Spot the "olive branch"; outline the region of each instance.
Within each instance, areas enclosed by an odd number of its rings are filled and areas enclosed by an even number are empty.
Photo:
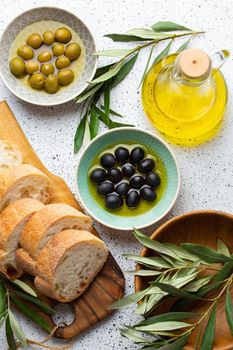
[[[8,280],[2,275],[0,275],[0,326],[1,328],[5,322],[5,332],[8,346],[10,350],[15,350],[19,347],[28,348],[29,344],[52,350],[64,350],[69,348],[65,347],[52,347],[45,344],[53,335],[57,328],[53,329],[52,325],[45,318],[41,316],[40,311],[48,315],[55,315],[55,310],[50,307],[39,299],[32,288],[21,280]],[[14,315],[13,308],[17,308],[20,312],[28,318],[33,321],[51,335],[42,342],[38,342],[27,338],[23,330]]]
[[[129,272],[137,276],[144,276],[152,278],[147,288],[119,300],[112,305],[110,309],[119,309],[127,307],[132,304],[138,303],[136,313],[145,317],[144,321],[132,326],[125,326],[121,330],[122,335],[141,345],[141,350],[151,350],[166,346],[166,350],[182,350],[193,332],[197,331],[195,350],[211,350],[214,342],[216,314],[219,302],[225,296],[225,313],[230,332],[233,337],[233,306],[231,296],[231,289],[233,282],[233,256],[226,245],[219,239],[216,250],[197,244],[186,243],[179,245],[164,243],[152,240],[136,229],[134,233],[137,240],[146,247],[154,251],[156,255],[148,257],[127,254],[123,256],[140,264],[143,268]],[[151,312],[169,297],[175,297],[175,301],[171,308],[170,312],[155,316],[150,316]],[[201,302],[209,305],[203,313],[185,311],[196,302]]]
[[[83,144],[86,144],[98,134],[100,121],[104,123],[109,129],[120,127],[128,126],[127,124],[114,121],[110,116],[122,117],[122,115],[110,108],[110,98],[111,90],[119,84],[131,71],[137,59],[140,52],[145,48],[151,46],[151,49],[139,85],[141,85],[150,66],[156,63],[168,55],[174,41],[179,38],[189,36],[191,37],[178,48],[177,52],[180,52],[187,48],[193,37],[204,32],[200,31],[194,31],[181,25],[171,22],[157,22],[149,28],[138,28],[130,30],[124,34],[108,34],[104,36],[111,39],[115,42],[144,42],[132,48],[128,49],[119,49],[105,50],[94,53],[95,56],[118,57],[119,60],[110,64],[98,68],[94,77],[82,94],[75,98],[76,103],[83,103],[81,114],[80,122],[77,128],[74,140],[74,152],[77,153]],[[163,41],[168,41],[168,43],[162,51],[153,58],[154,49]]]

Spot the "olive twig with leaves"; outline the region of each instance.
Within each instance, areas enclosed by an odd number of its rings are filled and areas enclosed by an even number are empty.
[[[121,115],[110,108],[110,91],[123,80],[129,73],[133,67],[138,57],[138,55],[145,47],[152,46],[149,55],[139,86],[141,85],[149,68],[151,60],[153,65],[169,54],[173,41],[178,38],[182,37],[191,36],[177,51],[181,53],[189,44],[193,36],[203,33],[202,31],[193,31],[186,27],[172,22],[157,22],[148,29],[140,28],[131,30],[124,34],[108,34],[104,36],[111,39],[115,42],[145,42],[130,49],[119,49],[105,50],[94,53],[93,55],[113,57],[120,57],[119,60],[108,65],[98,68],[94,77],[82,94],[76,97],[76,103],[85,103],[81,113],[81,119],[76,132],[74,140],[74,153],[78,152],[82,145],[87,143],[98,134],[99,126],[99,121],[103,122],[109,129],[120,127],[129,126],[129,125],[113,121],[110,116],[123,117]],[[168,44],[152,61],[152,57],[154,49],[158,43],[169,40]],[[103,94],[103,105],[101,100]],[[178,30],[180,33],[176,33]]]
[[[15,317],[13,311],[13,307],[16,308],[29,319],[36,323],[48,333],[53,334],[54,330],[52,326],[40,313],[40,311],[48,315],[54,315],[55,311],[50,307],[39,299],[32,288],[21,280],[7,280],[4,276],[0,274],[0,328],[5,322],[5,330],[7,342],[10,350],[15,350],[20,347],[27,349],[29,344],[37,345],[43,348],[54,350],[65,350],[67,347],[60,348],[47,345],[42,342],[38,342],[33,340],[27,339],[19,323]]]
[[[126,337],[141,345],[141,350],[153,350],[165,346],[167,350],[182,350],[194,330],[198,333],[194,350],[211,350],[214,342],[216,314],[219,301],[225,296],[225,313],[230,332],[233,337],[233,305],[230,291],[233,284],[233,257],[224,243],[219,239],[216,250],[197,244],[185,243],[178,245],[158,242],[149,238],[139,231],[135,229],[134,234],[137,240],[146,247],[154,251],[156,255],[148,257],[126,254],[125,257],[134,261],[145,267],[134,271],[130,271],[133,275],[151,277],[152,279],[147,288],[117,301],[110,308],[117,309],[124,308],[137,302],[137,314],[144,315],[145,319],[134,326],[126,326],[121,329],[121,335]],[[155,316],[149,317],[151,312],[167,297],[176,297],[170,312]],[[200,302],[209,304],[204,312],[187,312],[186,308],[194,303]]]

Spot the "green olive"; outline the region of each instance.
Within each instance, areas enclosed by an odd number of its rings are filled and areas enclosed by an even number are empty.
[[[65,48],[63,44],[57,43],[56,45],[55,43],[52,47],[53,55],[56,56],[60,56],[64,54]]]
[[[45,52],[41,52],[38,56],[38,61],[41,62],[41,63],[50,61],[52,57],[52,54],[48,51],[43,51]]]
[[[45,80],[44,76],[40,73],[36,73],[36,74],[31,75],[29,79],[29,82],[32,88],[36,89],[40,89],[43,88],[45,81]]]
[[[43,43],[48,46],[52,45],[54,42],[54,33],[51,31],[47,31],[43,33]]]
[[[18,48],[17,53],[17,55],[24,59],[25,60],[29,60],[33,58],[34,57],[34,53],[32,49],[29,46],[25,45],[21,46],[23,47]]]
[[[50,75],[45,79],[45,83],[44,87],[46,92],[52,94],[56,93],[59,89],[59,83],[57,77],[54,75]]]
[[[54,35],[55,37],[55,41],[66,44],[67,43],[71,40],[72,36],[72,35],[69,29],[65,28],[60,28],[56,30]]]
[[[71,62],[70,62],[69,58],[68,58],[64,56],[57,58],[55,64],[57,68],[57,69],[61,69],[66,68],[69,66],[70,66]]]
[[[58,72],[58,80],[61,85],[65,85],[69,84],[73,81],[74,77],[74,74],[72,70],[70,69],[65,69]]]
[[[10,69],[13,75],[17,77],[24,75],[25,71],[25,65],[24,61],[20,58],[18,57],[13,58],[10,62]]]
[[[65,52],[65,56],[69,58],[71,62],[72,61],[76,59],[80,56],[81,52],[81,48],[79,44],[75,43],[74,43],[67,45]]]
[[[54,66],[52,64],[46,63],[48,64],[44,64],[42,65],[40,70],[42,74],[45,74],[43,75],[47,76],[51,74],[53,74],[54,70]]]
[[[29,74],[32,74],[39,70],[39,64],[35,61],[29,61],[25,63],[26,68],[26,72]]]
[[[41,37],[38,33],[34,33],[30,35],[27,40],[27,45],[31,46],[32,48],[37,49],[41,46],[43,42]]]

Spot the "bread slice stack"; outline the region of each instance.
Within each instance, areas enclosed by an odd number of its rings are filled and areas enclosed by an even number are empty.
[[[52,185],[49,178],[41,171],[29,164],[21,164],[17,148],[14,158],[14,149],[12,145],[10,156],[2,154],[0,158],[0,171],[3,169],[0,175],[0,272],[10,279],[18,278],[25,272],[35,276],[35,285],[39,292],[61,302],[68,302],[73,300],[83,293],[102,268],[108,256],[108,250],[105,243],[92,234],[92,219],[72,207],[63,203],[48,204],[52,194]],[[3,151],[9,148],[0,142],[0,147]]]

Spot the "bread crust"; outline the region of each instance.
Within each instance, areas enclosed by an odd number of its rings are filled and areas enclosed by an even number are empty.
[[[22,269],[18,265],[18,272],[14,276],[10,275],[7,271],[7,258],[8,250],[12,247],[8,246],[13,243],[11,240],[13,235],[17,229],[20,230],[19,226],[29,219],[35,212],[43,208],[44,204],[37,200],[29,198],[24,198],[26,199],[21,199],[11,204],[7,207],[3,211],[0,215],[0,249],[2,253],[0,259],[0,268],[1,272],[5,274],[8,278],[17,277],[22,274]]]
[[[26,225],[21,235],[20,239],[20,243],[23,248],[30,254],[33,259],[36,259],[41,249],[41,241],[46,238],[48,231],[53,227],[65,220],[67,223],[68,227],[75,225],[75,228],[82,228],[88,230],[88,231],[92,229],[92,219],[69,205],[60,203],[46,205],[39,211],[33,215]]]
[[[23,248],[19,248],[16,252],[16,259],[18,266],[20,266],[23,271],[33,276],[36,276],[36,261],[31,257],[29,253],[26,252]]]
[[[86,231],[82,230],[71,230],[62,231],[53,236],[50,240],[42,250],[39,255],[36,264],[36,273],[37,275],[34,281],[35,285],[39,292],[47,295],[61,302],[67,302],[71,301],[76,298],[83,293],[103,266],[107,258],[108,250],[104,242],[90,233]],[[82,285],[82,287],[76,295],[69,298],[64,297],[60,295],[56,289],[55,283],[55,279],[56,271],[58,267],[62,262],[65,257],[65,253],[67,253],[71,250],[77,245],[81,245],[83,244],[94,245],[98,245],[102,250],[104,257],[102,264],[99,265],[98,271],[92,272],[89,277],[88,283]]]
[[[44,205],[48,202],[51,196],[50,185],[51,187],[50,179],[42,172],[36,168],[31,165],[27,164],[21,164],[21,165],[9,168],[8,171],[1,173],[0,184],[0,210],[4,209],[5,205],[4,200],[6,196],[10,193],[14,193],[14,191],[20,184],[22,180],[28,180],[29,184],[32,178],[39,182],[43,179],[47,184],[47,190],[46,188],[47,195],[44,201]],[[19,199],[21,198],[16,198]]]

